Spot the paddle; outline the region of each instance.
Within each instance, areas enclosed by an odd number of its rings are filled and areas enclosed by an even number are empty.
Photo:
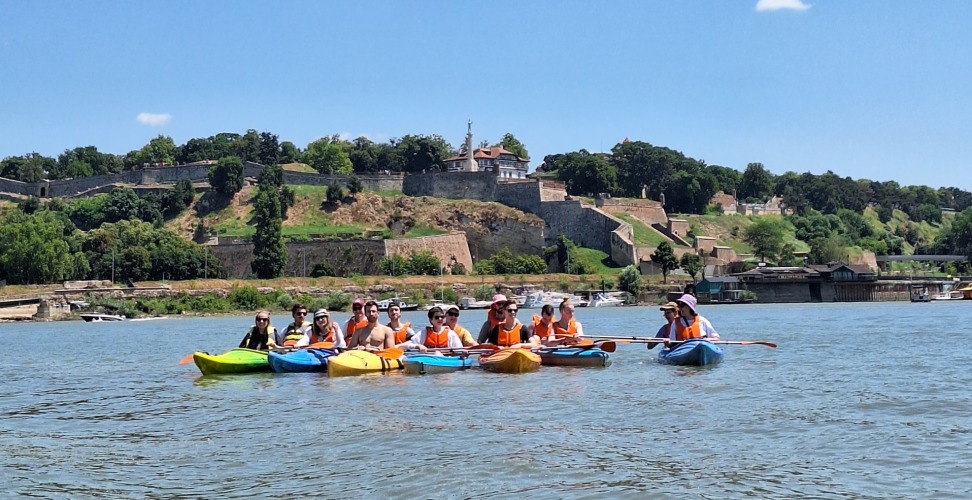
[[[180,360],[179,363],[180,365],[185,364],[186,364],[193,361],[194,355],[195,354],[189,354]]]
[[[574,349],[585,350],[597,348],[601,349],[603,351],[611,353],[616,351],[617,341],[607,340],[592,341],[586,339],[572,345],[552,346],[547,346],[540,348],[547,350],[567,350]]]
[[[616,341],[625,341],[635,343],[661,343],[670,342],[670,344],[680,344],[688,341],[668,341],[668,339],[652,337],[631,337],[609,336],[593,336],[593,338],[606,339],[613,339]],[[735,341],[707,340],[713,344],[728,345],[764,345],[772,348],[776,348],[777,344],[766,341]]]

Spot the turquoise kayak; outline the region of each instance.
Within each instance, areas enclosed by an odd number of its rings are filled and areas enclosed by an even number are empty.
[[[333,350],[329,349],[307,348],[309,349],[300,349],[288,352],[270,352],[268,355],[268,361],[271,369],[277,373],[310,372],[327,372],[327,359],[337,353]]]
[[[718,346],[704,339],[696,339],[682,342],[670,349],[663,349],[659,354],[658,359],[660,363],[683,366],[700,366],[716,364],[722,361],[724,354],[723,350]]]
[[[536,351],[541,356],[541,364],[545,366],[586,367],[606,367],[610,365],[611,361],[608,353],[598,348],[567,348],[559,347],[557,348],[542,348]]]
[[[467,369],[473,366],[473,359],[468,356],[448,356],[419,353],[406,355],[403,362],[404,368],[406,374],[430,374],[447,373]]]

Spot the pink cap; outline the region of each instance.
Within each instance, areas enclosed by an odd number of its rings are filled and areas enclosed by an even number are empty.
[[[492,301],[494,304],[499,302],[503,302],[507,301],[507,297],[505,295],[501,294],[496,294],[492,297]]]
[[[362,305],[362,307],[365,303],[365,301],[363,299],[359,298],[353,301],[353,305]]]

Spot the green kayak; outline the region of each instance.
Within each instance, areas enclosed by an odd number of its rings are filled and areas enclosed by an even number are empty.
[[[268,352],[264,351],[241,348],[235,348],[222,354],[214,355],[203,352],[195,352],[192,357],[196,365],[204,375],[221,374],[236,374],[258,372],[267,372],[271,371],[268,361]]]

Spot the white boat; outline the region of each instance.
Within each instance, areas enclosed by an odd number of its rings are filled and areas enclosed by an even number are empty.
[[[492,306],[492,302],[486,300],[482,301],[477,300],[472,297],[461,297],[459,304],[460,309],[486,309]]]
[[[959,291],[949,291],[951,292],[942,293],[932,296],[931,300],[935,301],[956,300],[960,300],[964,299],[963,293]]]
[[[445,311],[456,304],[448,304],[437,302],[420,307],[419,310],[428,311],[435,307],[438,307]]]
[[[81,313],[80,315],[82,319],[86,322],[97,322],[120,321],[124,321],[126,318],[123,316],[99,313]]]
[[[613,297],[606,296],[603,292],[595,295],[593,299],[589,302],[589,307],[615,307],[623,305],[625,303],[621,300]]]
[[[540,308],[544,305],[553,305],[556,309],[560,304],[564,298],[571,297],[573,302],[577,301],[569,294],[557,292],[541,291],[526,294],[524,302],[520,307],[527,308]]]
[[[393,304],[397,304],[402,311],[409,311],[418,309],[418,304],[409,304],[397,297],[393,297],[385,300],[377,301],[378,310],[382,312],[387,311],[389,307]]]

